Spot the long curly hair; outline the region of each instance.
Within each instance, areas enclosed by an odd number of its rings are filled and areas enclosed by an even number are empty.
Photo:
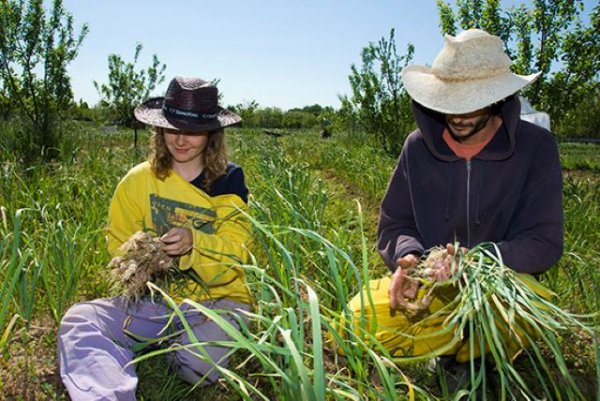
[[[201,155],[204,167],[205,179],[204,184],[209,190],[215,180],[225,174],[228,162],[227,149],[224,137],[224,129],[217,129],[219,130],[210,131],[208,137],[206,145]],[[159,180],[165,180],[171,173],[173,162],[173,158],[168,149],[164,137],[164,129],[159,127],[154,127],[154,132],[151,141],[151,153],[149,160],[152,170]]]

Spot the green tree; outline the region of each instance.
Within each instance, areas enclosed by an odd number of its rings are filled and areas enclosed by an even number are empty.
[[[147,69],[136,70],[136,66],[143,47],[139,42],[136,45],[133,62],[126,62],[119,55],[111,54],[108,57],[109,72],[107,84],[100,84],[94,80],[94,85],[101,97],[100,105],[107,108],[112,111],[118,124],[131,128],[136,128],[138,125],[133,113],[134,108],[143,101],[147,99],[152,91],[165,80],[164,72],[166,68],[166,64],[161,64],[157,56],[153,54],[152,63]]]
[[[398,55],[394,35],[393,28],[387,40],[384,36],[376,43],[371,43],[361,51],[362,64],[360,69],[354,65],[351,66],[351,73],[349,77],[352,93],[351,97],[345,96],[340,96],[341,104],[340,116],[345,120],[348,127],[360,126],[365,132],[373,135],[386,151],[395,154],[399,152],[406,136],[412,129],[414,125],[410,107],[410,99],[403,86],[401,79],[401,71],[412,59],[414,51],[413,44],[408,44],[406,55]]]
[[[301,108],[293,108],[286,111],[276,108],[259,108],[259,104],[255,100],[251,100],[235,105],[231,105],[227,107],[241,116],[245,127],[260,128],[308,129],[317,127],[321,125],[321,117],[325,112],[328,116],[334,114],[333,108],[329,107],[323,107],[317,104],[312,105]]]
[[[510,36],[510,30],[512,26],[508,16],[502,16],[502,11],[500,5],[500,0],[456,0],[456,13],[448,1],[437,0],[437,4],[440,20],[440,26],[443,34],[457,35],[457,23],[459,28],[463,29],[472,28],[478,28],[483,29],[500,37],[506,42]]]
[[[304,112],[313,114],[313,115],[317,116],[323,112],[325,110],[324,109],[321,105],[317,104],[313,104],[313,105],[306,106],[301,109],[300,110]]]
[[[0,92],[4,98],[9,100],[10,110],[3,111],[6,115],[15,114],[24,123],[14,150],[22,154],[27,161],[32,161],[41,156],[49,158],[57,157],[60,140],[60,131],[58,127],[65,113],[71,106],[73,99],[67,65],[74,60],[82,42],[88,31],[88,27],[84,23],[78,35],[74,34],[73,17],[64,8],[61,0],[53,0],[50,8],[46,11],[43,0],[1,0],[0,8]]]
[[[512,58],[513,60],[513,71],[518,74],[525,75],[529,74],[531,70],[531,64],[534,57],[534,53],[531,34],[531,22],[530,13],[524,5],[520,5],[512,10],[511,19],[516,38],[516,52],[512,52],[508,49],[509,54],[516,53]]]
[[[283,117],[284,113],[281,109],[274,107],[267,107],[255,111],[255,116],[254,120],[257,127],[266,128],[283,128]]]
[[[283,118],[282,123],[284,128],[300,129],[301,128],[313,128],[318,125],[317,115],[312,112],[301,109],[292,109],[287,111],[283,114]]]
[[[556,130],[570,136],[583,136],[600,138],[600,119],[597,114],[600,109],[600,4],[598,4],[590,14],[590,26],[585,26],[579,21],[574,28],[563,36],[561,42],[562,53],[561,58],[563,68],[555,73],[546,86],[545,96],[553,101],[548,101],[550,114],[562,116],[555,122]]]
[[[245,101],[234,106],[230,106],[227,108],[236,113],[242,118],[242,122],[245,127],[256,127],[255,112],[258,110],[259,106],[258,102],[254,100]]]
[[[5,121],[9,120],[12,109],[12,105],[10,99],[7,95],[5,88],[0,83],[0,119],[5,120]]]

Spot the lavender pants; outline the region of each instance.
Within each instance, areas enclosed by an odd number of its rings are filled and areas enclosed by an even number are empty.
[[[135,394],[138,381],[133,364],[126,366],[134,357],[133,347],[140,344],[140,339],[155,339],[180,331],[183,327],[181,321],[176,318],[166,328],[171,309],[159,302],[153,303],[149,300],[143,300],[126,307],[121,298],[104,298],[73,305],[63,317],[58,337],[58,350],[61,376],[72,400],[135,400]],[[181,378],[191,383],[196,383],[208,372],[207,382],[214,382],[219,376],[215,370],[211,371],[212,365],[203,361],[193,353],[202,354],[194,348],[190,350],[179,349],[167,354],[170,365]],[[217,325],[200,312],[185,304],[181,308],[198,341],[230,340],[229,336]],[[224,300],[201,303],[213,309],[249,310],[249,305]],[[222,366],[226,366],[227,360],[223,358],[229,349],[216,346],[205,346],[205,350],[213,361],[217,362]],[[171,345],[185,345],[191,342],[184,330],[167,341]],[[220,315],[237,328],[237,324],[230,314]]]

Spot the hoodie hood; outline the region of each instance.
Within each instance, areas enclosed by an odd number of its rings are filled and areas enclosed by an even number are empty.
[[[513,154],[515,147],[515,138],[520,122],[520,103],[517,96],[513,95],[506,99],[501,106],[501,116],[503,123],[499,130],[491,141],[475,158],[484,160],[503,160],[508,158]],[[440,160],[447,161],[456,161],[460,160],[448,146],[442,137],[443,132],[446,127],[444,114],[429,109],[414,101],[412,103],[412,109],[418,128],[427,147],[434,157]]]

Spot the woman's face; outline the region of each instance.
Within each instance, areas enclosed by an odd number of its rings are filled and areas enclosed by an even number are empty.
[[[199,162],[200,160],[208,139],[208,132],[195,133],[165,129],[164,134],[165,142],[168,150],[176,163],[185,164],[190,163]]]

